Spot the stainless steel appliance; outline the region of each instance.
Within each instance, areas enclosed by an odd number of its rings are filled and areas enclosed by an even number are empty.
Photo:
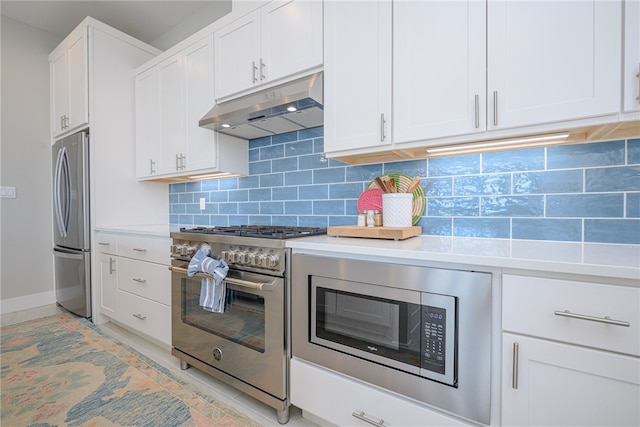
[[[292,257],[292,319],[292,352],[293,356],[378,386],[471,420],[490,424],[491,321],[491,289],[492,275],[488,273],[338,258],[295,252]]]
[[[193,366],[229,384],[276,409],[279,423],[285,424],[289,418],[288,380],[290,351],[288,340],[289,333],[290,249],[284,248],[286,239],[326,233],[326,229],[308,227],[246,226],[182,229],[171,234],[172,240],[172,354],[179,358],[183,369]],[[202,277],[207,277],[205,272],[189,277],[187,271],[190,260],[202,243],[208,244],[214,257],[224,259],[230,267],[222,286],[226,287],[225,313],[214,313],[204,310],[199,304]]]
[[[91,247],[89,213],[89,137],[87,131],[82,131],[57,141],[53,146],[53,204],[54,228],[54,244],[55,294],[58,305],[80,316],[88,318],[92,317],[91,306],[91,274],[90,261]]]
[[[323,125],[323,73],[319,72],[308,76],[254,93],[216,104],[199,122],[199,126],[207,128],[222,133],[246,139],[251,139],[315,127]]]

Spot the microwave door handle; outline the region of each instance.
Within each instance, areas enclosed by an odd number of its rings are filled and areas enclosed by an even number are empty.
[[[275,281],[268,283],[256,282],[226,277],[224,280],[226,283],[239,286],[256,290],[269,291],[275,288]],[[208,273],[198,272],[191,277],[199,278],[203,278],[214,279],[214,277]],[[174,266],[170,266],[169,269],[176,272],[181,273],[187,274],[188,270],[184,268]]]

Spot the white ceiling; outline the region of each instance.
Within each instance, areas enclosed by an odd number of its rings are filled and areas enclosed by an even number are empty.
[[[72,1],[40,0],[20,0],[16,1],[2,0],[0,4],[0,13],[14,19],[57,36],[61,40],[77,26],[85,17],[90,16],[147,43],[151,42],[180,24],[192,18],[190,22],[195,21],[198,28],[193,28],[192,32],[199,30],[207,24],[229,12],[231,8],[231,0],[172,0],[112,1],[96,0]],[[211,19],[201,19],[204,14]]]

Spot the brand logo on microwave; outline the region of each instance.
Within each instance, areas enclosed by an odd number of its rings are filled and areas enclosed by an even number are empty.
[[[377,347],[369,346],[367,346],[367,349],[372,352],[376,352],[378,351]]]

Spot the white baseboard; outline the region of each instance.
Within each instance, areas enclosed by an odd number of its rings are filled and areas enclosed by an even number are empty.
[[[56,303],[55,290],[46,292],[19,297],[0,300],[0,314],[12,313],[15,312],[48,305]]]

